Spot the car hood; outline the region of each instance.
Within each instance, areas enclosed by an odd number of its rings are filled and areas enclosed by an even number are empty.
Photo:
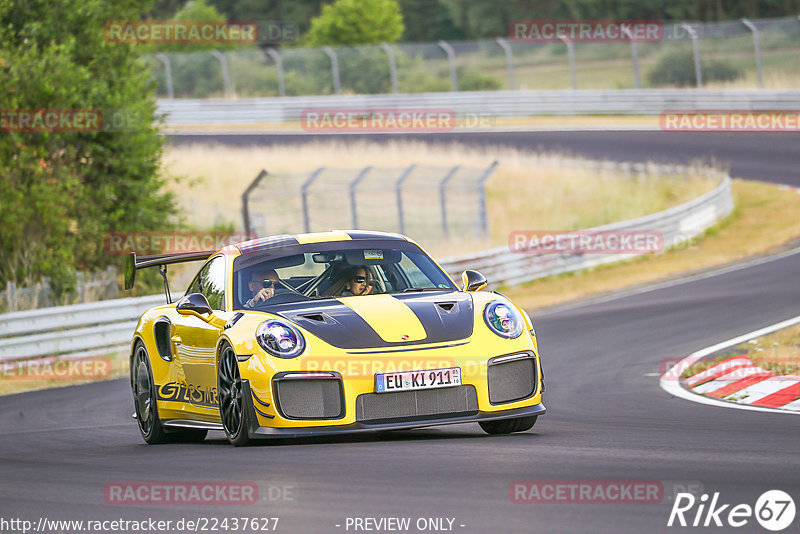
[[[454,292],[358,296],[280,305],[269,311],[291,321],[331,345],[344,349],[374,348],[446,342],[465,339],[472,335],[474,318],[472,298],[468,293]]]

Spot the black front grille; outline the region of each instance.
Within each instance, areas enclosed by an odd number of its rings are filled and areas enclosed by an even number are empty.
[[[503,363],[489,364],[488,371],[489,399],[492,404],[506,403],[523,399],[533,395],[536,383],[536,371],[535,360],[532,356],[524,359],[513,360]]]
[[[474,386],[470,385],[404,392],[382,393],[371,393],[359,395],[356,401],[356,421],[361,422],[388,422],[400,419],[406,420],[435,418],[462,415],[471,415],[477,413],[478,409],[477,395]]]
[[[283,416],[290,419],[336,419],[344,416],[344,406],[341,381],[334,379],[285,379],[275,381],[275,394],[278,408]]]

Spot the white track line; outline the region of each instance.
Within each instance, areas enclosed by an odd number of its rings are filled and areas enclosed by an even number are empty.
[[[773,332],[800,323],[800,316],[797,316],[736,337],[699,350],[680,361],[661,377],[659,384],[662,389],[671,395],[702,404],[747,410],[800,415],[800,411],[794,411],[733,403],[711,398],[693,393],[683,388],[678,380],[674,378],[667,378],[667,375],[674,376],[679,376],[682,370],[688,368],[700,359],[715,352]]]

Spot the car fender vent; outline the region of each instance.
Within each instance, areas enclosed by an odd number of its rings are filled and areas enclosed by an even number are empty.
[[[436,306],[440,309],[446,313],[450,313],[456,311],[457,311],[457,307],[456,302],[436,302]]]
[[[300,317],[310,320],[318,322],[324,322],[322,323],[328,322],[325,315],[321,313],[311,313],[307,314],[301,314]]]

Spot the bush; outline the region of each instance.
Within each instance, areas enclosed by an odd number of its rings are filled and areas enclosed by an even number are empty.
[[[109,232],[144,231],[167,228],[173,205],[171,197],[160,192],[164,181],[159,172],[162,141],[154,124],[155,104],[149,67],[137,58],[137,50],[133,46],[108,43],[103,36],[103,21],[139,19],[147,1],[85,0],[77,4],[70,0],[8,0],[0,2],[0,87],[4,111],[48,109],[55,110],[100,110],[105,121],[108,110],[134,119],[123,129],[90,129],[79,131],[3,131],[0,141],[0,287],[11,281],[20,284],[35,283],[48,275],[55,292],[68,291],[74,283],[75,268],[89,272],[107,267],[110,259],[103,249],[104,235]]]
[[[682,87],[696,85],[694,57],[692,51],[670,52],[661,57],[648,77],[651,86],[662,86],[669,85]],[[740,76],[741,72],[730,63],[716,60],[701,61],[703,82],[722,81],[732,81]]]
[[[464,68],[457,68],[458,89],[461,91],[483,91],[498,90],[503,86],[503,82],[494,76],[477,71]]]

